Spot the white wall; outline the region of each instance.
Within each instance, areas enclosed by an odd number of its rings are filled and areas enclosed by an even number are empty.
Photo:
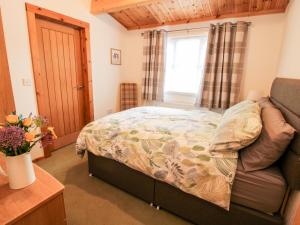
[[[95,119],[105,115],[110,108],[115,112],[117,105],[117,96],[119,84],[121,67],[110,65],[110,48],[121,48],[121,40],[125,29],[111,17],[108,15],[94,16],[89,13],[90,0],[27,0],[26,2],[40,6],[84,21],[90,23],[91,41],[91,52],[93,81],[94,99]],[[37,108],[34,85],[32,67],[25,6],[25,0],[0,0],[7,51],[10,71],[17,112],[27,114],[31,112],[37,113]],[[43,151],[38,148],[32,152],[33,158],[42,157]],[[32,80],[32,86],[22,86],[22,80],[23,78]]]
[[[300,28],[300,0],[292,0],[289,5],[288,10],[287,8],[286,24],[282,46],[281,57],[279,64],[278,72],[278,76],[281,77],[300,79]],[[288,205],[286,214],[287,224],[300,225],[300,191],[297,192],[293,192]],[[294,96],[299,97],[300,96]]]
[[[300,0],[294,0],[290,2],[287,13],[286,22],[285,33],[282,46],[281,58],[278,71],[279,76],[285,77],[296,78],[300,79],[300,61],[299,63],[300,55]]]
[[[246,97],[250,89],[261,90],[266,95],[268,95],[272,81],[276,77],[284,28],[285,14],[275,14],[271,15],[234,19],[229,20],[232,21],[243,20],[252,22],[252,25],[250,26],[247,52],[245,60],[245,68],[242,82],[241,97],[242,99]],[[142,30],[132,31],[127,32],[123,40],[123,56],[124,67],[123,65],[121,80],[125,82],[137,82],[140,86],[143,74],[142,71],[142,46],[143,44],[141,34]],[[197,23],[181,25],[169,27],[164,27],[164,29],[171,30],[200,27],[204,27],[210,24],[206,22],[204,23]],[[228,21],[227,19],[222,21],[210,21],[212,23]]]

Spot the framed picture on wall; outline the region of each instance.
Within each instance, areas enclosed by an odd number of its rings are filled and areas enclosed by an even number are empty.
[[[121,50],[117,49],[115,49],[111,48],[111,64],[114,65],[121,65]]]

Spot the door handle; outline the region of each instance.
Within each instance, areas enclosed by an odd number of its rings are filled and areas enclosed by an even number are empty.
[[[80,85],[76,87],[78,89],[76,90],[80,90],[84,89],[84,85]]]

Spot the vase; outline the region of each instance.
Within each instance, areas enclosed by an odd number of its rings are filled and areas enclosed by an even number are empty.
[[[30,153],[26,153],[16,156],[9,156],[5,157],[6,165],[6,169],[9,182],[9,185],[11,189],[20,189],[25,187],[33,183],[36,179],[34,170]]]

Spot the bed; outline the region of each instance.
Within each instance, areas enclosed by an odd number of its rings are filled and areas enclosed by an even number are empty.
[[[163,175],[160,170],[157,176],[151,176],[150,171],[148,175],[137,170],[133,165],[129,165],[113,159],[110,155],[97,156],[94,149],[88,149],[88,154],[89,170],[90,174],[114,185],[140,198],[154,206],[162,208],[188,220],[195,224],[212,225],[229,224],[240,225],[254,224],[267,225],[284,224],[283,218],[280,214],[284,207],[284,203],[288,196],[289,190],[295,190],[300,189],[300,138],[298,132],[285,153],[277,163],[266,169],[252,172],[244,172],[241,168],[239,160],[234,157],[230,157],[226,156],[226,164],[230,162],[225,175],[230,174],[230,176],[225,176],[212,172],[213,177],[218,179],[217,185],[219,185],[221,180],[227,180],[219,187],[223,187],[231,186],[231,191],[221,195],[219,200],[211,199],[206,196],[195,196],[193,188],[185,189],[186,185],[181,186],[178,184],[185,184],[186,181],[175,183],[178,185],[172,185],[177,179],[166,182],[159,177]],[[290,79],[276,78],[273,83],[270,97],[272,101],[281,111],[285,117],[285,119],[299,131],[300,117],[300,103],[294,96],[300,96],[300,81]],[[231,196],[230,207],[229,211],[222,209],[227,207],[223,200],[229,193]],[[207,129],[213,129],[215,124],[211,121],[206,121]],[[160,144],[156,143],[146,143],[148,147],[154,147]],[[201,159],[205,161],[208,157],[201,152]],[[169,132],[162,128],[161,132]],[[215,121],[219,118],[213,116]],[[185,161],[188,165],[191,162]],[[99,133],[100,136],[105,134]],[[229,179],[233,176],[234,179]]]

